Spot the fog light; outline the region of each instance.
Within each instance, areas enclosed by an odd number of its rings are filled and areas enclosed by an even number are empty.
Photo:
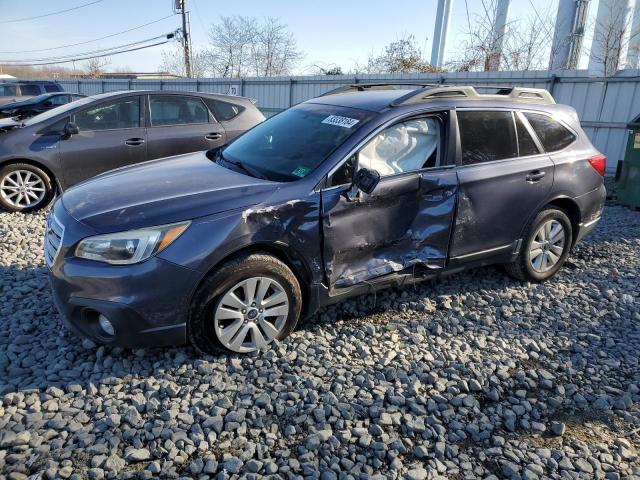
[[[113,325],[109,319],[105,316],[101,314],[100,314],[98,318],[98,321],[100,326],[105,333],[109,336],[114,336],[115,334],[115,330]]]

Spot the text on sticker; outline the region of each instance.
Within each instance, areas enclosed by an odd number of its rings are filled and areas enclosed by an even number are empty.
[[[351,128],[359,122],[359,120],[347,117],[340,116],[336,115],[330,115],[320,123],[327,124],[347,128]]]

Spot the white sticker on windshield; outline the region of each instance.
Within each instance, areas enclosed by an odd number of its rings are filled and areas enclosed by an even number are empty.
[[[326,124],[343,127],[344,128],[351,128],[359,122],[359,120],[347,117],[340,116],[336,115],[330,115],[320,123]]]

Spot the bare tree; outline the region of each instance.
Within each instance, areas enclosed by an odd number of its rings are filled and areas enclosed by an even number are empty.
[[[294,36],[279,19],[270,17],[265,19],[262,24],[257,25],[255,35],[251,36],[254,41],[251,47],[251,61],[255,76],[275,76],[288,74],[304,55],[297,48],[297,44]]]
[[[186,77],[186,73],[184,61],[184,50],[180,45],[176,44],[171,48],[167,50],[163,50],[161,54],[162,60],[158,68],[159,71],[176,75]],[[207,51],[202,49],[191,49],[191,62],[192,76],[195,78],[201,78],[207,76],[209,72],[209,56]]]
[[[383,52],[377,55],[374,54],[370,55],[364,70],[368,73],[429,73],[441,71],[443,70],[433,66],[429,62],[424,59],[422,54],[413,35],[409,35],[390,43],[384,47]]]
[[[486,71],[501,68],[508,70],[525,70],[546,69],[553,32],[553,20],[549,12],[541,13],[537,12],[527,18],[508,22],[503,32],[497,32],[496,26],[497,0],[481,0],[481,11],[468,20],[468,31],[460,49],[449,64],[453,70],[464,71]]]
[[[90,78],[99,78],[103,72],[105,67],[110,64],[110,61],[105,58],[94,58],[87,60],[85,69],[86,71],[86,75]]]
[[[260,22],[255,18],[240,16],[226,17],[222,16],[219,23],[212,26],[210,33],[210,49],[208,53],[209,66],[214,75],[224,77],[239,77],[251,75],[264,77],[289,74],[303,56],[299,50],[294,36],[278,18],[267,18]]]

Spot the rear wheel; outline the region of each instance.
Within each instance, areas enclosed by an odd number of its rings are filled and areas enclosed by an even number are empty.
[[[49,203],[53,195],[53,182],[43,170],[35,166],[28,164],[18,163],[7,165],[0,169],[0,206],[7,210],[14,212],[23,212],[34,211],[44,207]]]
[[[189,341],[199,350],[205,353],[213,353],[220,350],[229,352],[246,353],[267,347],[273,340],[285,338],[295,328],[301,311],[302,297],[299,285],[295,276],[283,262],[269,255],[253,253],[241,255],[223,264],[211,277],[207,279],[194,297],[188,328]]]
[[[541,282],[547,280],[557,273],[564,263],[570,251],[572,243],[572,227],[571,222],[565,213],[561,210],[551,207],[545,209],[538,214],[528,226],[525,240],[515,262],[506,266],[507,272],[512,276],[522,281]]]

